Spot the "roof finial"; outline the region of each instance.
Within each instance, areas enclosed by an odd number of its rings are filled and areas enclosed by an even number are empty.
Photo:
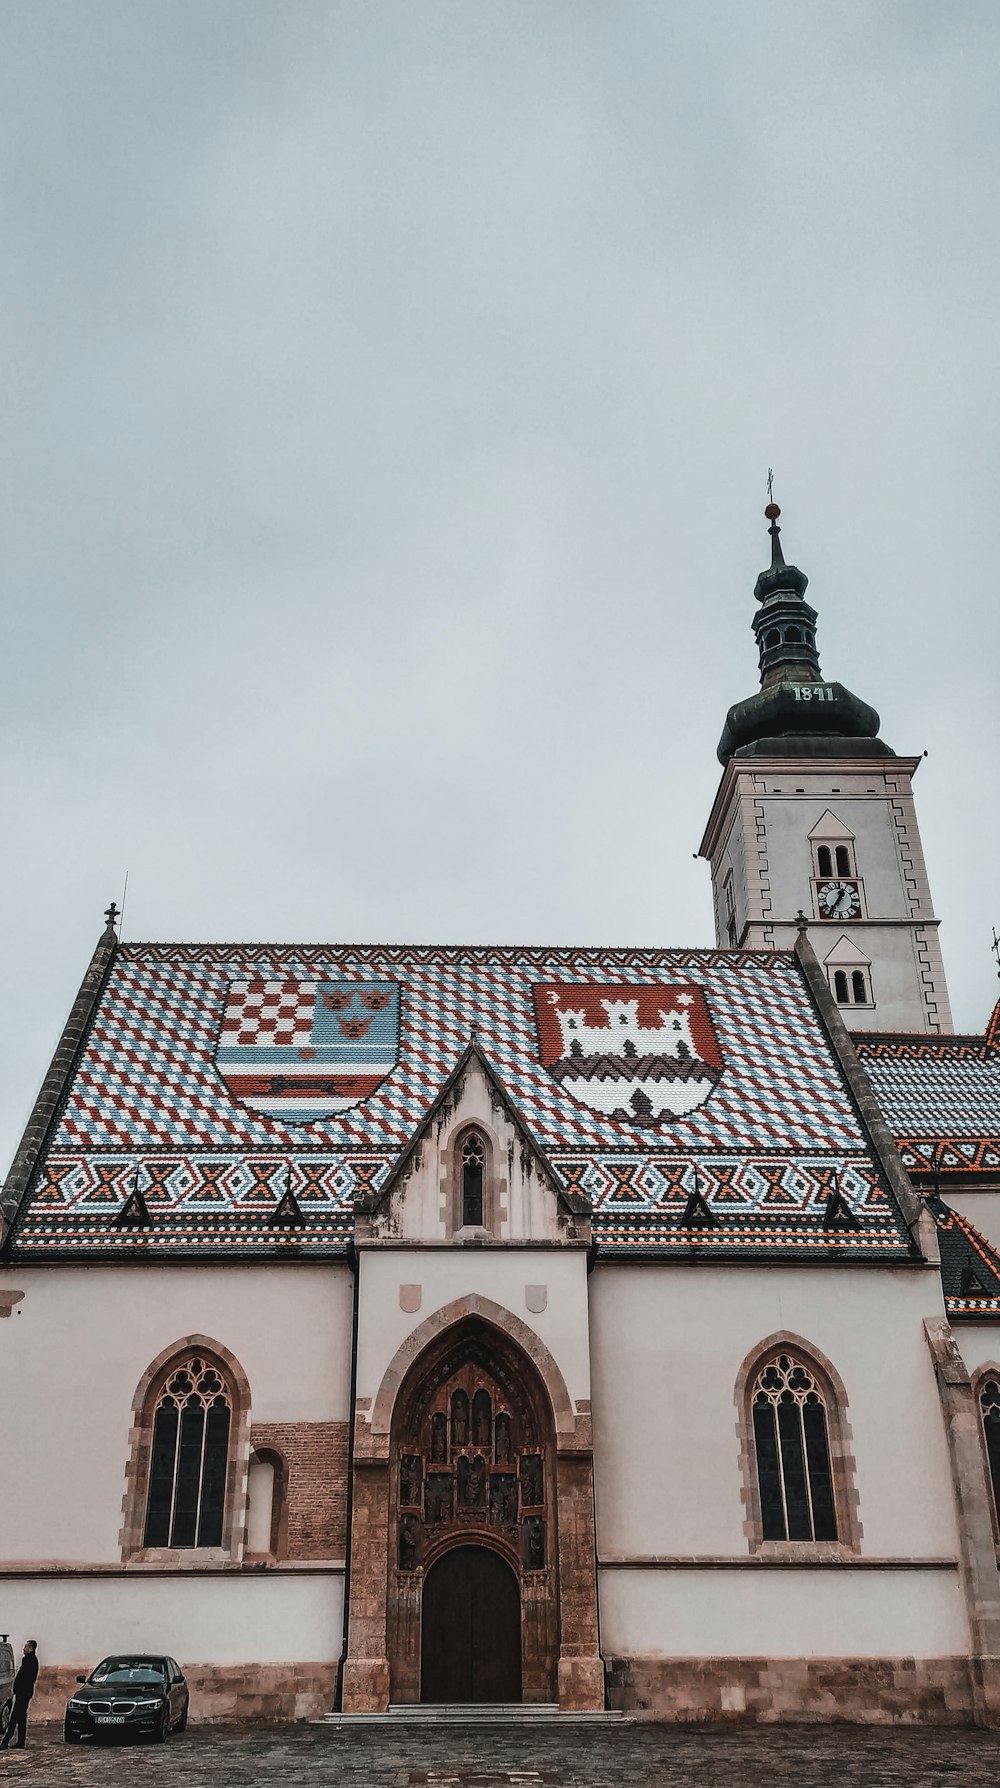
[[[767,476],[768,500],[764,513],[769,522],[769,532],[772,543],[771,569],[783,568],[785,564],[779,540],[780,530],[777,524],[781,512],[773,497],[773,469],[769,467]]]
[[[995,925],[993,928],[992,949],[997,961],[998,967],[998,976],[1000,976],[1000,936],[997,932]]]
[[[118,917],[119,910],[113,899],[104,915],[107,922],[107,930],[114,931],[116,921]]]

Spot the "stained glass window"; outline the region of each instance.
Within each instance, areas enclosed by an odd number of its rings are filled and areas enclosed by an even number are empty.
[[[837,1533],[824,1398],[813,1372],[790,1355],[780,1354],[760,1370],[753,1390],[752,1413],[764,1540],[836,1540]]]
[[[183,1548],[222,1546],[222,1537],[232,1404],[229,1389],[218,1369],[199,1356],[194,1356],[171,1370],[158,1397],[154,1415],[144,1545]]]

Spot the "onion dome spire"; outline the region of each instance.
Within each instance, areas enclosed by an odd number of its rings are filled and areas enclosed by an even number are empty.
[[[823,680],[816,642],[817,611],[804,600],[809,578],[796,566],[785,563],[778,522],[781,511],[773,499],[769,474],[769,501],[764,511],[771,543],[771,565],[757,577],[753,593],[760,607],[751,624],[759,647],[760,692],[730,708],[717,753],[724,764],[733,756],[864,757],[894,755],[878,736],[879,716],[875,710],[841,685]]]
[[[756,580],[754,596],[762,606],[753,623],[758,645],[762,689],[792,674],[797,681],[820,681],[821,675],[815,628],[817,613],[803,598],[809,579],[798,567],[786,564],[780,543],[779,506],[771,500],[765,508],[771,542],[771,564]]]

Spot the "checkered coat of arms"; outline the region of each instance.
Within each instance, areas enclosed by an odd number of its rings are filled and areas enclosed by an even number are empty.
[[[296,1124],[316,1122],[350,1109],[372,1095],[394,1066],[398,1058],[399,988],[395,982],[250,977],[231,981],[215,1055],[216,1067],[233,1097],[256,1112]]]

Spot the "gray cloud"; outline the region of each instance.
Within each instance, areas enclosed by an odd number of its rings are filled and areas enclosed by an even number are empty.
[[[930,751],[916,789],[958,1024],[980,1027],[996,993],[988,946],[999,868],[994,810],[998,441],[996,9],[992,6],[588,3],[367,5],[11,0],[0,19],[0,304],[3,320],[3,786],[5,989],[0,1112],[8,1157],[112,895],[130,868],[127,934],[159,938],[474,939],[695,944],[712,939],[707,869],[691,860],[716,786],[715,745],[727,705],[755,687],[751,584],[764,559],[763,473],[774,464],[789,554],[809,572],[825,669],[880,706],[884,734],[900,751]]]

